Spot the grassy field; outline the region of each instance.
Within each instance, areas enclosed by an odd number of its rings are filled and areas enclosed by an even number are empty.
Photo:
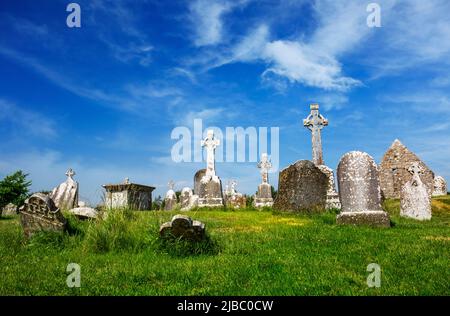
[[[450,196],[433,199],[433,219],[425,223],[399,217],[399,202],[391,200],[385,203],[386,210],[391,214],[392,228],[379,228],[340,226],[335,225],[335,212],[312,215],[304,215],[276,212],[269,209],[260,211],[204,210],[191,211],[186,214],[205,223],[209,234],[209,240],[198,244],[188,244],[181,242],[161,242],[158,237],[158,226],[178,212],[113,212],[105,221],[85,222],[69,217],[70,231],[64,234],[40,233],[27,242],[23,238],[18,217],[0,218],[0,295],[450,295]],[[71,262],[81,265],[81,288],[68,288],[66,266]],[[369,263],[379,263],[382,271],[380,288],[369,288],[366,283],[368,273],[366,269]]]

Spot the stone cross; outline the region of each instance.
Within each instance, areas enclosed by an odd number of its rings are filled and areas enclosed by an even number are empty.
[[[174,189],[174,185],[175,185],[174,181],[170,180],[168,183],[169,190],[173,190]]]
[[[129,179],[127,176],[124,180],[124,184],[130,184]]]
[[[312,135],[312,156],[313,162],[316,166],[323,165],[323,159],[321,139],[321,130],[323,127],[328,125],[328,120],[323,117],[319,112],[319,104],[311,104],[310,107],[311,112],[307,118],[303,120],[303,125],[311,131]]]
[[[412,183],[414,186],[418,186],[422,182],[420,178],[420,174],[423,174],[424,169],[422,168],[418,162],[414,162],[407,168],[408,172],[412,174]]]
[[[208,130],[207,133],[207,137],[203,140],[201,141],[201,145],[202,147],[206,147],[207,155],[207,165],[205,177],[209,180],[210,179],[216,179],[217,177],[215,173],[215,151],[216,147],[220,145],[220,140],[214,138],[214,131],[212,130]]]
[[[260,161],[257,166],[262,170],[260,171],[262,178],[262,183],[268,183],[268,171],[272,168],[272,164],[269,159],[267,153],[263,153],[261,156],[261,161]]]
[[[64,174],[68,177],[71,178],[76,174],[73,170],[72,168],[69,168],[67,172]]]

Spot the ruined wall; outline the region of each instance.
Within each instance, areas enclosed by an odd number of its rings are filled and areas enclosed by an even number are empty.
[[[418,162],[423,169],[423,173],[420,177],[423,183],[427,186],[427,190],[430,196],[432,194],[434,186],[434,173],[412,152],[398,140],[395,140],[391,146],[386,152],[382,160],[380,167],[380,182],[382,193],[385,198],[400,198],[401,191],[404,184],[411,179],[411,175],[406,169],[414,162]]]

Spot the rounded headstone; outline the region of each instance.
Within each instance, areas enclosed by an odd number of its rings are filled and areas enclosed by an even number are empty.
[[[275,209],[282,210],[305,211],[312,211],[325,210],[328,184],[328,177],[316,166],[311,161],[305,160],[301,160],[280,171],[279,176],[278,193],[273,205]]]

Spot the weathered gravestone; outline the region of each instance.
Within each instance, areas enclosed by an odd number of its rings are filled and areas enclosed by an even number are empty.
[[[426,185],[421,181],[420,175],[423,174],[423,169],[418,162],[414,162],[416,163],[412,163],[408,170],[412,175],[412,178],[407,182],[405,184],[402,189],[400,203],[401,203],[400,210],[400,216],[407,217],[419,220],[427,220],[431,219],[431,201]]]
[[[206,175],[206,169],[201,169],[197,171],[194,176],[194,192],[192,192],[196,195],[198,195],[200,190],[200,182],[202,178]]]
[[[246,197],[242,194],[236,191],[237,181],[233,180],[232,179],[226,187],[225,194],[225,203],[227,207],[238,208],[245,208],[246,206]]]
[[[400,198],[400,194],[403,186],[410,179],[410,175],[407,170],[411,163],[418,162],[423,169],[422,181],[427,187],[430,197],[433,191],[434,181],[434,174],[419,157],[400,142],[397,138],[383,156],[380,166],[380,185],[384,198]]]
[[[440,176],[436,176],[434,179],[434,185],[433,196],[438,196],[447,195],[447,184],[444,178]]]
[[[66,220],[60,211],[55,205],[53,201],[49,196],[42,193],[35,193],[25,201],[24,205],[19,208],[21,222],[25,235],[28,238],[38,231],[52,231],[61,232],[66,229],[67,222]]]
[[[62,210],[68,210],[78,206],[78,183],[72,178],[76,174],[71,168],[66,172],[67,180],[52,190],[52,191],[49,195],[54,202],[57,207]]]
[[[132,184],[127,177],[124,182],[120,184],[111,184],[103,185],[106,191],[105,202],[105,207],[109,209],[116,208],[130,208],[134,210],[150,210],[152,202],[152,192],[155,188],[155,187],[133,183]]]
[[[188,187],[186,187],[182,189],[180,196],[180,202],[181,210],[189,210],[197,206],[198,206],[198,195],[193,194],[192,189]]]
[[[272,168],[272,164],[266,152],[261,155],[261,160],[257,165],[260,170],[262,181],[258,186],[258,190],[254,198],[254,203],[253,201],[255,207],[266,207],[264,206],[271,207],[273,204],[273,202],[271,186],[268,182],[268,171]]]
[[[18,209],[17,205],[13,204],[14,203],[10,203],[3,207],[0,213],[0,215],[5,216],[12,216],[17,214],[18,210]]]
[[[279,176],[278,193],[274,202],[274,208],[280,210],[289,210],[296,211],[315,212],[325,210],[328,184],[328,178],[323,172],[310,161],[306,160],[301,160],[280,171]]]
[[[173,190],[174,186],[175,183],[173,181],[169,181],[168,186],[169,186],[169,190],[167,192],[165,196],[164,203],[165,201],[164,210],[169,211],[175,209],[177,206],[177,197],[175,191]]]
[[[193,220],[189,217],[184,215],[175,215],[170,222],[167,222],[161,225],[159,233],[162,238],[178,238],[193,241],[202,241],[205,237],[205,224],[199,221]]]
[[[341,204],[340,202],[338,193],[336,191],[334,179],[334,174],[332,169],[325,165],[319,165],[318,168],[327,176],[328,180],[327,196],[326,207],[328,209],[334,208],[339,209],[341,208]]]
[[[366,225],[386,227],[390,227],[390,222],[388,214],[384,212],[381,206],[381,192],[379,180],[378,168],[372,157],[366,153],[357,151],[353,151],[344,155],[340,161],[337,170],[338,183],[340,200],[342,205],[341,212],[336,219],[338,224],[345,224]]]
[[[205,147],[207,152],[207,166],[206,170],[205,175],[201,178],[198,190],[199,199],[198,202],[198,206],[201,207],[210,206],[208,207],[223,206],[224,204],[222,190],[222,184],[220,178],[216,175],[215,170],[215,151],[216,147],[220,145],[220,140],[214,138],[213,130],[207,130],[207,136],[201,143],[202,147]]]

